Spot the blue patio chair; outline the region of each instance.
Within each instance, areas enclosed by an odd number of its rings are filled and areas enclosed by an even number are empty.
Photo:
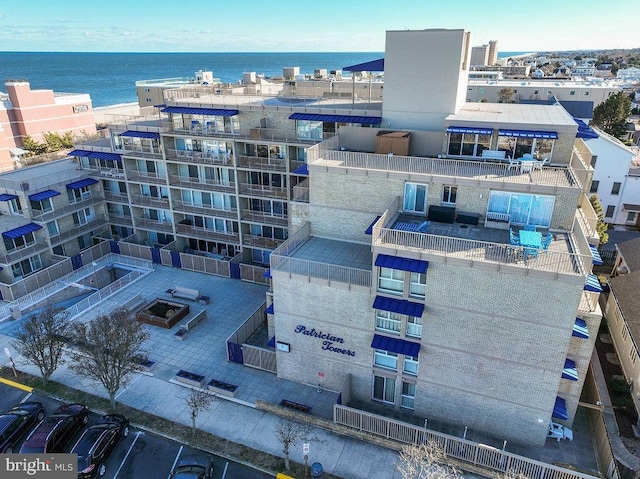
[[[536,226],[534,225],[527,224],[524,229],[526,230],[524,231],[536,231]]]
[[[547,251],[553,239],[553,237],[551,233],[548,233],[545,238],[543,238],[542,242],[542,246],[543,250]]]
[[[539,251],[539,249],[535,248],[525,248],[524,250],[524,254],[525,260],[530,259],[537,259]]]
[[[428,227],[430,225],[430,221],[425,221],[419,225],[416,232],[425,233],[426,235]]]
[[[513,229],[510,228],[510,244],[514,246],[520,246],[520,242],[519,235],[514,232]]]

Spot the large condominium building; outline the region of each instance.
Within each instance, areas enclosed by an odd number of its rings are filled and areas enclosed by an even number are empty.
[[[384,101],[350,97],[271,97],[233,88],[233,95],[210,85],[192,85],[163,91],[163,106],[148,115],[109,123],[108,138],[76,146],[68,175],[57,187],[22,188],[18,180],[0,191],[8,206],[15,196],[23,201],[21,222],[3,233],[7,254],[30,248],[42,235],[44,255],[54,259],[48,217],[35,217],[31,194],[48,201],[48,215],[69,214],[76,225],[76,201],[95,201],[92,218],[105,211],[106,223],[92,230],[94,242],[109,238],[115,251],[131,243],[147,249],[154,262],[168,252],[175,267],[190,258],[207,257],[243,278],[242,265],[270,267],[272,291],[268,293],[268,328],[274,340],[278,377],[340,391],[343,403],[387,413],[401,412],[484,430],[510,441],[543,444],[551,419],[572,425],[601,317],[597,302],[599,286],[591,274],[597,219],[586,197],[591,181],[590,152],[577,136],[577,124],[561,106],[465,103],[470,57],[470,36],[462,30],[387,31],[385,62],[344,68],[353,71],[385,70]],[[13,256],[5,259],[1,287],[13,292],[18,276]],[[62,243],[56,254],[72,255],[83,246],[78,236]]]

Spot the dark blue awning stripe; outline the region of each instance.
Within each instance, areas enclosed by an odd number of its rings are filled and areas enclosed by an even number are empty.
[[[184,107],[170,106],[162,109],[161,111],[165,113],[191,114],[195,114],[211,116],[220,116],[227,117],[234,116],[239,114],[239,110],[229,109],[216,109],[204,108]]]
[[[28,224],[2,233],[3,236],[10,239],[14,239],[23,236],[27,234],[38,230],[43,227],[34,223],[30,223]]]
[[[593,264],[598,266],[603,265],[603,261],[597,249],[598,248],[594,246],[590,246],[591,253],[593,258]]]
[[[572,336],[584,339],[589,339],[589,334],[586,322],[580,318],[576,318],[573,328]]]
[[[371,344],[371,348],[377,349],[413,357],[418,357],[420,349],[420,344],[397,338],[393,338],[376,334],[375,334]]]
[[[372,235],[372,229],[374,225],[378,220],[380,217],[380,215],[379,214],[367,228],[365,231],[365,234],[370,235]]]
[[[78,189],[98,183],[98,180],[96,180],[92,178],[86,178],[81,180],[67,184],[66,187],[68,189]]]
[[[552,416],[559,419],[566,420],[568,419],[568,415],[566,405],[566,401],[558,396],[557,395],[553,411]]]
[[[578,374],[575,362],[573,360],[566,358],[565,363],[562,374],[561,378],[574,381],[578,381]]]
[[[294,174],[307,176],[309,175],[308,166],[306,163],[293,170],[292,173]]]
[[[466,133],[473,134],[492,135],[494,129],[488,128],[465,127],[463,126],[449,126],[446,131],[448,133]]]
[[[41,201],[45,199],[54,197],[61,194],[60,193],[60,192],[53,190],[49,189],[41,192],[30,195],[29,194],[29,199],[35,201]]]
[[[267,346],[273,348],[275,348],[276,343],[276,339],[274,335],[267,343]]]
[[[274,314],[274,306],[272,303],[270,306],[266,308],[265,312],[268,314]]]
[[[76,149],[69,152],[68,156],[85,157],[89,157],[91,153],[94,153],[92,151],[77,149]]]
[[[537,131],[515,130],[507,130],[499,129],[499,136],[519,137],[532,138],[558,139],[557,132],[545,131]]]
[[[397,313],[415,317],[421,317],[424,310],[424,304],[416,303],[403,299],[402,300],[380,296],[376,296],[373,304],[373,308]]]
[[[119,134],[119,136],[124,137],[133,137],[151,139],[160,139],[160,134],[156,132],[138,131],[131,130],[127,130]]]
[[[296,120],[322,121],[327,122],[355,123],[371,125],[380,124],[382,120],[382,117],[353,116],[349,115],[337,115],[321,114],[299,113],[295,113],[290,115],[289,119]]]
[[[121,156],[120,154],[111,153],[107,152],[90,152],[89,157],[90,158],[98,159],[103,160],[118,162],[122,161]]]
[[[345,67],[342,68],[343,71],[358,72],[370,72],[374,71],[379,72],[384,71],[384,58],[382,58]]]
[[[419,260],[387,255],[383,254],[378,254],[375,262],[375,266],[401,270],[411,272],[425,274],[429,265],[428,261]]]
[[[17,195],[5,193],[1,194],[0,195],[0,201],[9,201],[13,199],[17,198]]]
[[[576,136],[577,138],[588,139],[595,139],[599,137],[597,133],[587,125],[584,121],[574,117],[574,121],[578,124],[578,130]]]
[[[585,285],[584,288],[585,291],[597,293],[602,293],[602,288],[600,283],[596,275],[592,274],[589,274]]]

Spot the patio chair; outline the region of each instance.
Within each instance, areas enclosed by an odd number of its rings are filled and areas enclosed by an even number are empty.
[[[514,246],[520,246],[520,244],[519,235],[514,232],[512,228],[510,228],[510,244]]]
[[[531,231],[535,232],[536,231],[536,227],[535,225],[531,225],[527,224],[524,229],[526,230],[524,231]]]
[[[417,232],[424,233],[426,234],[427,232],[428,226],[430,225],[430,221],[425,221],[417,227]]]
[[[524,254],[525,260],[532,259],[537,259],[539,251],[539,249],[535,248],[525,248],[524,250]]]
[[[547,158],[546,158],[542,160],[537,160],[533,162],[533,167],[534,171],[536,169],[541,170],[544,168],[542,167],[546,165],[549,163],[549,159]]]
[[[551,233],[549,233],[543,238],[542,243],[542,247],[545,252],[547,251],[553,239],[553,237]]]
[[[511,170],[513,168],[518,169],[520,166],[520,159],[513,158],[509,157],[508,160],[508,166],[507,171]]]

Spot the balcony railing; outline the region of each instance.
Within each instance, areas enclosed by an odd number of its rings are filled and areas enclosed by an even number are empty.
[[[288,226],[288,220],[286,215],[275,215],[267,213],[257,211],[249,210],[243,210],[241,216],[242,220],[247,221],[270,224],[281,226]]]
[[[287,188],[271,186],[259,185],[247,183],[240,183],[240,194],[250,196],[254,196],[271,198],[286,199],[287,197]]]
[[[221,241],[223,242],[239,244],[239,233],[233,233],[219,232],[200,227],[182,224],[177,224],[176,227],[177,234],[179,234],[206,240],[215,241]]]
[[[129,180],[138,181],[146,183],[165,185],[167,184],[167,180],[166,176],[161,176],[156,173],[148,172],[143,172],[135,170],[127,169],[127,176]]]
[[[98,216],[93,220],[83,224],[77,224],[72,228],[50,237],[51,245],[58,244],[72,238],[80,236],[95,229],[106,226],[107,218],[103,216]]]
[[[112,223],[120,225],[133,226],[133,220],[131,216],[127,216],[109,213],[108,216],[109,218],[109,222]]]
[[[287,160],[278,158],[267,158],[255,156],[246,156],[238,155],[237,157],[238,167],[276,171],[286,171],[287,165]]]
[[[577,216],[583,227],[583,229],[587,237],[594,238],[597,236],[597,227],[598,217],[593,207],[586,194],[583,193],[579,200],[579,203],[577,211]]]
[[[151,148],[142,146],[142,148],[134,148],[126,147],[121,150],[114,150],[121,154],[125,157],[132,158],[153,158],[155,159],[162,158],[163,153],[161,149],[156,149],[152,150]]]
[[[131,203],[137,206],[138,205],[151,207],[156,208],[164,209],[168,209],[170,205],[168,198],[160,198],[156,197],[137,194],[131,194]]]
[[[228,166],[234,166],[234,156],[226,153],[220,153],[216,154],[211,152],[207,153],[206,152],[190,151],[171,149],[166,149],[166,159],[172,161],[178,161],[184,163],[191,163],[206,164]]]
[[[305,179],[293,187],[293,192],[292,201],[307,203],[309,203],[309,192],[308,179]]]
[[[223,182],[207,179],[203,179],[174,175],[169,175],[170,185],[173,187],[182,187],[200,190],[214,191],[218,192],[235,193],[236,186],[235,182]]]
[[[191,213],[196,214],[201,214],[206,216],[224,218],[237,219],[237,208],[232,208],[225,210],[203,205],[195,205],[179,200],[173,200],[173,209],[176,211]]]
[[[173,223],[168,222],[164,221],[154,220],[149,218],[139,217],[135,217],[135,226],[140,228],[171,233],[173,232]]]
[[[282,244],[286,240],[282,239],[276,239],[253,235],[245,234],[243,237],[243,243],[244,245],[257,247],[269,249],[275,249]]]
[[[129,199],[127,194],[126,193],[114,192],[107,190],[104,191],[104,196],[105,200],[110,202],[129,203]]]
[[[0,262],[4,264],[10,264],[36,254],[48,248],[48,245],[44,242],[39,241],[35,243],[23,248],[10,251],[5,254],[0,256]]]
[[[31,216],[34,221],[45,222],[83,209],[87,207],[104,201],[104,197],[96,193],[92,192],[92,196],[67,205],[43,212],[39,210],[31,209]]]

